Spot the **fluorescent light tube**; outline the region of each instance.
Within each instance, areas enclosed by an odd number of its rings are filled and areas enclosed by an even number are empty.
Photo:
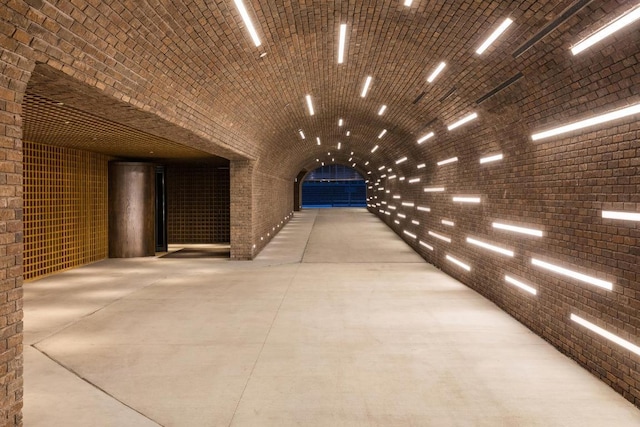
[[[490,36],[486,39],[476,51],[477,54],[482,54],[501,34],[514,22],[510,18],[506,18],[497,29],[492,32]]]
[[[404,2],[404,6],[411,6],[412,2],[414,1],[412,0],[405,0]]]
[[[428,234],[431,235],[431,236],[444,241],[448,243],[451,243],[451,239],[448,237],[437,233],[432,231],[428,231]]]
[[[420,182],[421,178],[413,178],[408,181],[410,183],[415,183]]]
[[[522,282],[511,277],[512,276],[505,275],[505,281],[516,286],[517,287],[526,291],[534,295],[537,295],[537,290],[534,288]]]
[[[493,228],[529,235],[539,237],[543,236],[543,230],[534,229],[523,227],[494,222],[492,224]]]
[[[409,232],[406,230],[403,231],[403,232],[410,237],[415,238],[413,239],[417,238],[417,235]]]
[[[602,218],[614,219],[634,221],[640,221],[640,213],[630,212],[603,211],[602,212]]]
[[[321,146],[321,142],[319,137],[316,137],[318,147],[320,144]]]
[[[603,337],[640,356],[640,347],[631,343],[628,341],[623,339],[588,321],[572,313],[570,316],[571,320],[585,327]]]
[[[410,207],[414,207],[414,203],[412,202],[402,202],[402,206]]]
[[[585,128],[633,115],[640,113],[640,103],[621,109],[612,111],[607,113],[582,120],[565,125],[545,131],[533,134],[531,137],[533,141],[538,140]]]
[[[432,210],[428,207],[419,206],[418,205],[417,210],[426,212],[430,212]]]
[[[350,136],[351,132],[349,131],[347,131],[346,134],[347,137]]]
[[[375,145],[371,151],[371,153],[374,153],[379,147],[377,144],[376,147]]]
[[[406,161],[407,159],[407,157],[403,157],[399,159],[394,163],[396,164],[400,164]]]
[[[337,149],[340,150],[341,148],[341,142],[338,142]]]
[[[478,203],[482,202],[480,197],[462,196],[455,196],[452,198],[453,202],[466,203]]]
[[[384,128],[381,133],[378,135],[378,139],[381,139],[387,132],[386,128],[385,130]]]
[[[385,169],[387,167],[383,165],[384,166],[379,167],[378,170],[380,171]]]
[[[341,24],[340,26],[339,37],[338,58],[338,63],[341,64],[344,62],[344,52],[345,48],[346,32],[346,24]]]
[[[447,165],[445,164],[453,163],[458,161],[458,158],[456,157],[452,157],[454,158],[451,158],[438,162],[437,163],[438,166]]]
[[[427,79],[428,83],[432,83],[435,79],[441,72],[444,68],[445,68],[446,64],[445,62],[441,62]]]
[[[338,126],[341,126],[339,127],[343,126],[343,120],[341,117],[338,122]]]
[[[450,131],[467,123],[477,118],[478,117],[477,113],[472,113],[468,115],[452,124],[447,126],[447,129]]]
[[[398,176],[394,175],[390,175],[388,178],[389,180],[394,179]]]
[[[445,190],[445,188],[441,187],[426,187],[422,190],[425,192],[444,192]]]
[[[466,240],[468,243],[490,250],[510,257],[514,257],[514,252],[494,245],[483,242],[473,238],[467,237]]]
[[[306,100],[309,113],[312,117],[315,114],[312,102],[311,97],[310,95],[306,95]]]
[[[397,215],[399,218],[406,219],[406,215],[404,214],[398,213]]]
[[[372,80],[372,76],[367,76],[362,90],[361,95],[362,98],[366,97],[368,91]]]
[[[443,225],[452,226],[452,227],[456,225],[455,224],[453,221],[443,219],[442,221],[441,219],[441,222]]]
[[[426,165],[425,163],[421,163],[423,164],[418,164],[417,167],[417,169],[421,169],[427,166]]]
[[[425,242],[424,242],[420,240],[419,243],[422,246],[432,251],[435,249],[430,245]]]
[[[471,271],[471,267],[470,266],[451,256],[447,254],[446,257],[446,259],[462,268],[467,271]]]
[[[412,224],[416,225],[420,225],[420,222],[416,220],[412,220],[412,222],[411,220]]]
[[[259,38],[242,0],[234,0],[236,6],[239,12],[256,47],[258,47],[262,44]]]
[[[378,115],[383,115],[387,108],[387,106],[386,105],[382,105],[379,110],[378,113]]]
[[[589,284],[609,290],[613,290],[613,284],[607,281],[599,279],[580,273],[552,264],[533,258],[532,257],[531,263],[536,266],[538,266],[557,273],[565,276],[570,277]]]
[[[427,140],[434,136],[434,132],[429,132],[418,139],[417,142],[419,144],[421,144]]]
[[[503,154],[498,154],[490,156],[489,156],[482,158],[480,158],[480,164],[488,163],[491,162],[498,161],[503,159]]]
[[[301,137],[301,139],[305,139],[305,135],[302,130],[299,130],[299,133]]]
[[[571,49],[571,52],[575,55],[579,53],[607,37],[639,19],[640,19],[640,7],[636,7],[622,15],[593,34],[580,42]]]

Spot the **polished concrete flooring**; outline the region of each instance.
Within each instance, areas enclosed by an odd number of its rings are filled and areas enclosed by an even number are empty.
[[[300,212],[253,262],[235,262],[219,259],[164,259],[108,260],[25,284],[25,389],[24,426],[541,426],[640,426],[640,411],[488,301],[426,263],[374,216],[359,208]]]

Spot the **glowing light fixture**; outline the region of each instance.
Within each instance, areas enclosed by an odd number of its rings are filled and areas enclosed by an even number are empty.
[[[631,343],[630,342],[611,333],[602,328],[572,313],[570,316],[571,320],[581,325],[603,337],[640,356],[640,347]]]
[[[442,221],[441,219],[441,223],[444,225],[451,226],[451,227],[455,226],[455,223],[452,221],[443,219]]]
[[[338,142],[338,144],[337,149],[340,150],[341,148],[341,142]]]
[[[339,37],[338,58],[338,63],[341,64],[344,62],[345,40],[346,42],[346,29],[347,25],[345,24],[341,24],[340,26]]]
[[[306,96],[306,100],[308,109],[310,115],[313,116],[315,113],[312,102],[311,97],[311,96],[307,94]]]
[[[488,163],[491,162],[498,161],[503,159],[503,154],[498,154],[490,156],[489,156],[482,158],[480,158],[480,164]]]
[[[451,243],[451,238],[448,237],[437,233],[432,231],[428,231],[428,234],[431,235],[431,236],[444,241],[448,243]]]
[[[505,275],[505,281],[522,289],[534,295],[537,295],[537,290],[534,288],[518,280],[511,277],[512,276]]]
[[[393,195],[392,198],[395,199],[401,199],[401,195]]]
[[[397,220],[394,220],[394,223],[398,225],[401,223]]]
[[[239,12],[256,47],[259,47],[261,44],[261,42],[250,18],[242,0],[234,0],[236,6]]]
[[[370,87],[372,79],[372,76],[367,76],[363,87],[361,92],[361,96],[362,98],[366,97],[368,91]]]
[[[428,207],[419,206],[418,205],[417,210],[426,212],[430,212],[432,210]]]
[[[383,115],[387,108],[387,106],[386,105],[382,105],[379,110],[378,113],[378,115]]]
[[[514,252],[510,250],[505,249],[470,237],[467,237],[466,240],[468,243],[490,250],[510,257],[514,257]]]
[[[416,220],[412,220],[411,223],[415,225],[420,225],[420,222]]]
[[[421,169],[427,166],[426,165],[425,163],[421,163],[423,164],[418,164],[417,167],[417,169]]]
[[[350,131],[347,131],[346,134],[347,137],[349,137],[351,133]]]
[[[376,147],[375,145],[371,151],[371,153],[374,153],[379,147],[377,144]]]
[[[341,127],[343,126],[344,122],[342,118],[340,118],[338,122],[338,126]]]
[[[301,139],[306,139],[305,136],[304,132],[301,130],[299,130],[299,132]]]
[[[406,219],[406,215],[404,214],[398,213],[397,215],[399,218]]]
[[[541,230],[528,228],[519,226],[515,226],[507,224],[493,222],[492,224],[493,228],[509,231],[539,237],[543,237],[543,231]]]
[[[402,202],[402,206],[410,207],[414,207],[414,203],[412,202]]]
[[[442,71],[445,68],[446,64],[445,62],[441,62],[432,73],[428,78],[427,81],[428,83],[432,83],[435,79]]]
[[[410,237],[415,238],[413,239],[417,238],[417,235],[406,230],[405,230],[402,232]]]
[[[471,267],[465,263],[447,254],[446,257],[447,260],[457,265],[467,271],[471,271]]]
[[[602,211],[602,218],[635,221],[640,221],[640,213],[630,212],[605,211]]]
[[[453,157],[436,163],[438,164],[436,165],[440,166],[456,162],[458,161],[458,159],[457,157]]]
[[[432,246],[421,240],[419,240],[419,244],[424,247],[432,251],[434,250],[433,246]]]
[[[378,135],[378,139],[381,139],[387,132],[386,128],[385,130],[384,128],[381,133]]]
[[[429,132],[418,139],[417,142],[419,144],[421,144],[427,140],[431,138],[435,135],[434,132]]]
[[[628,107],[612,111],[607,113],[582,120],[565,125],[545,131],[533,134],[531,137],[533,141],[538,140],[585,128],[622,118],[640,113],[640,103]]]
[[[463,125],[477,118],[478,117],[477,113],[472,113],[455,122],[450,125],[447,126],[447,129],[450,131]]]
[[[404,2],[404,6],[411,6],[412,2],[414,1],[412,0],[405,0]]]
[[[424,192],[444,192],[445,190],[445,188],[441,187],[426,187],[422,190],[424,190]]]
[[[571,52],[575,55],[595,44],[607,37],[639,19],[640,19],[640,7],[635,7],[594,33],[571,48]]]
[[[406,161],[407,159],[407,157],[403,157],[399,159],[394,163],[396,164],[400,164]]]
[[[480,197],[470,196],[455,196],[452,198],[453,202],[466,203],[478,203],[482,202]]]
[[[379,167],[378,170],[380,171],[385,169],[387,167],[383,165],[384,166]]]
[[[481,45],[476,51],[477,54],[482,54],[501,34],[514,22],[510,18],[506,18],[500,25],[498,28],[493,31],[490,35]]]
[[[580,273],[571,270],[552,264],[533,258],[532,257],[531,263],[536,266],[541,267],[565,276],[570,277],[589,284],[609,290],[613,290],[613,283],[599,279]]]
[[[394,179],[398,176],[394,175],[391,175],[387,178],[390,180]]]
[[[317,144],[318,146],[321,145],[321,142],[319,137],[316,137]]]
[[[420,182],[421,178],[413,178],[408,181],[410,183],[415,183]]]

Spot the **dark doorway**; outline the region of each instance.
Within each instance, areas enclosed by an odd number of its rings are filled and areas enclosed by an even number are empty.
[[[347,166],[341,165],[327,165],[314,170],[309,173],[302,184],[302,204],[303,208],[334,207],[366,207],[366,183],[362,176],[355,170]]]
[[[167,222],[166,191],[165,168],[164,166],[156,166],[155,185],[155,238],[156,252],[168,252],[167,227]]]

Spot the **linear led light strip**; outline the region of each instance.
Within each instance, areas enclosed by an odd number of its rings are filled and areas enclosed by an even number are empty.
[[[411,6],[411,5],[413,1],[414,0],[405,0],[404,2],[404,6]]]
[[[368,91],[372,80],[372,76],[367,76],[362,90],[361,95],[362,98],[366,97]]]
[[[431,236],[444,241],[448,243],[451,243],[451,238],[448,237],[434,232],[432,231],[428,231],[428,234],[431,235]]]
[[[418,164],[417,167],[417,169],[421,169],[426,167],[426,164],[424,163],[420,164]]]
[[[376,145],[372,148],[371,153],[374,153],[379,147],[380,146]]]
[[[625,340],[586,320],[577,315],[571,313],[570,318],[573,321],[603,337],[640,356],[640,347],[629,342],[630,341]]]
[[[428,207],[418,206],[417,209],[419,211],[429,212],[432,210]]]
[[[480,164],[488,163],[491,162],[498,161],[503,159],[503,154],[498,154],[490,156],[489,156],[482,158],[480,158]]]
[[[262,44],[259,38],[242,0],[234,0],[236,6],[239,12],[256,47],[258,47]]]
[[[346,41],[346,29],[347,25],[345,24],[341,24],[340,26],[339,37],[338,58],[338,64],[342,64],[344,61],[345,39]]]
[[[313,116],[315,113],[312,102],[311,97],[308,93],[306,96],[305,96],[308,109],[310,115]]]
[[[410,178],[408,182],[411,183],[415,183],[420,182],[421,179],[419,178],[412,178],[411,180]]]
[[[531,263],[536,266],[541,267],[565,276],[570,277],[589,284],[609,290],[613,290],[613,283],[599,279],[580,273],[533,258],[532,257]]]
[[[418,139],[417,142],[419,144],[421,144],[427,140],[431,138],[435,135],[434,132],[429,132]]]
[[[453,202],[466,203],[479,203],[481,202],[481,198],[476,196],[455,196],[451,198]]]
[[[602,218],[613,219],[623,220],[636,221],[640,221],[640,213],[631,212],[607,211],[602,211]]]
[[[419,240],[419,244],[424,247],[432,251],[434,250],[433,246],[432,246],[421,240]]]
[[[406,161],[407,159],[407,157],[403,157],[399,159],[394,163],[396,164],[400,164]]]
[[[471,271],[471,267],[470,266],[455,258],[447,254],[446,257],[446,259],[462,268],[467,271]]]
[[[403,233],[415,239],[416,237],[417,239],[417,235],[406,230],[404,230]]]
[[[394,223],[398,225],[401,223],[397,220],[394,220]]]
[[[414,207],[414,203],[412,202],[401,202],[402,206],[410,207]]]
[[[395,199],[401,199],[401,195],[393,195],[392,198]]]
[[[640,103],[625,108],[616,110],[603,114],[565,125],[545,131],[533,134],[531,137],[534,141],[585,128],[622,118],[640,113]]]
[[[440,166],[456,162],[458,161],[458,159],[457,157],[453,157],[436,163],[438,164],[436,165]]]
[[[468,243],[490,250],[510,257],[514,257],[514,252],[510,250],[505,249],[470,237],[467,237],[466,240]]]
[[[571,50],[572,54],[576,55],[586,49],[637,20],[640,19],[640,7],[636,7],[622,15],[612,22],[603,27],[590,36],[576,44]]]
[[[422,190],[425,192],[444,192],[445,190],[445,188],[443,187],[426,187]]]
[[[316,137],[317,145],[321,145],[321,142],[319,137]]]
[[[406,215],[401,213],[398,213],[397,215],[399,218],[406,219]]]
[[[517,226],[494,222],[492,224],[493,228],[524,234],[539,237],[543,237],[543,231],[541,230]]]
[[[438,66],[436,68],[428,78],[427,81],[428,83],[432,83],[435,79],[442,71],[445,68],[446,64],[445,62],[440,62]]]
[[[304,132],[301,130],[299,130],[299,133],[301,137],[301,139],[306,139],[305,136]]]
[[[467,123],[477,118],[479,114],[475,113],[472,113],[455,122],[450,125],[447,126],[447,129],[450,131]]]
[[[442,221],[441,219],[441,223],[444,225],[451,226],[451,227],[455,226],[455,223],[452,221],[443,219]]]
[[[386,105],[382,105],[379,110],[378,113],[378,115],[383,115],[387,108],[387,106]]]
[[[411,220],[412,224],[416,225],[420,225],[420,222],[416,220],[412,220],[412,222]]]
[[[534,288],[510,276],[506,275],[505,276],[505,281],[534,295],[537,295],[537,290]]]
[[[387,133],[387,129],[383,129],[381,133],[378,135],[378,139],[380,139]]]
[[[506,18],[500,25],[497,29],[492,32],[490,36],[486,39],[476,51],[476,53],[480,55],[514,22],[510,18]]]
[[[337,149],[340,150],[341,148],[341,142],[338,142]]]

